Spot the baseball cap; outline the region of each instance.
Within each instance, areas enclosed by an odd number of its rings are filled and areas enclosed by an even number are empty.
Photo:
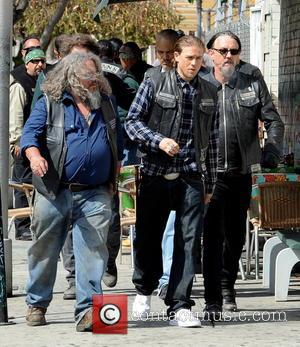
[[[31,60],[38,59],[46,59],[46,57],[44,51],[40,49],[33,49],[28,52],[24,58],[24,60],[25,64],[29,63]]]

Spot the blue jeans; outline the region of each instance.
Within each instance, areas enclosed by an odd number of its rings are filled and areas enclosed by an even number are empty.
[[[48,199],[37,192],[34,203],[34,210],[32,224],[33,243],[28,251],[28,257],[29,277],[27,285],[27,296],[26,301],[28,305],[36,307],[48,307],[52,299],[53,289],[56,277],[58,258],[70,226],[73,225],[73,241],[75,258],[76,288],[76,299],[75,318],[77,319],[88,309],[92,306],[92,294],[102,294],[101,282],[102,276],[106,268],[108,253],[106,245],[107,236],[111,214],[111,197],[106,186],[102,186],[98,188],[76,192],[61,188],[55,200]]]
[[[174,240],[175,226],[174,228],[176,214],[175,211],[171,211],[169,216],[165,230],[163,235],[162,244],[163,270],[163,274],[159,281],[159,285],[158,287],[159,289],[168,284],[169,280],[172,263],[173,255],[174,244]]]

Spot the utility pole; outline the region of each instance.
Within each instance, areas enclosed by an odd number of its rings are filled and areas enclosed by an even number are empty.
[[[197,29],[196,36],[201,39],[202,37],[202,0],[196,0],[197,18]]]
[[[11,56],[12,29],[13,7],[13,1],[5,0],[0,0],[0,161],[1,203],[1,210],[2,226],[0,234],[0,302],[0,321],[7,322],[7,314],[6,297],[12,295],[12,243],[8,236],[7,224],[8,218],[8,186],[9,164],[9,83]]]

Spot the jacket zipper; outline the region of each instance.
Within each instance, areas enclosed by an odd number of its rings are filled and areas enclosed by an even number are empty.
[[[228,165],[228,159],[227,142],[227,125],[226,120],[225,103],[225,84],[223,84],[222,87],[223,108],[223,112],[224,130],[224,156],[225,154],[224,163],[224,167],[225,171],[227,171]]]

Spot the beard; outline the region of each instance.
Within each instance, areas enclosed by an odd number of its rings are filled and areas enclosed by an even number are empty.
[[[98,90],[91,92],[93,91],[86,90],[85,93],[84,102],[91,110],[95,110],[101,107],[101,101],[102,100],[100,92]]]
[[[235,70],[235,69],[234,65],[230,65],[232,66],[225,66],[221,67],[221,72],[224,78],[229,80],[233,74]]]

